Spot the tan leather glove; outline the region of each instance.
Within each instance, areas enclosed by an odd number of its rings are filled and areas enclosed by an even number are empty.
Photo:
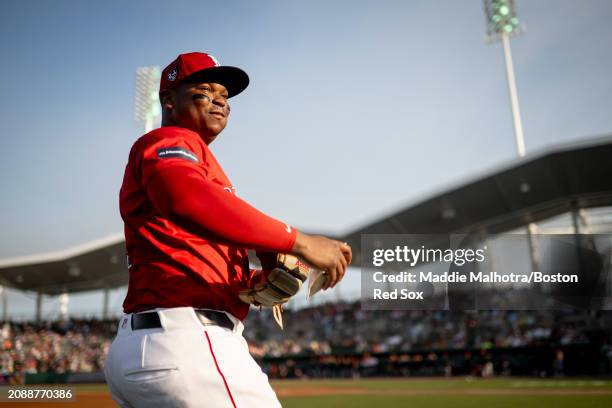
[[[271,307],[285,303],[294,295],[298,292],[302,285],[306,280],[310,272],[310,268],[294,256],[286,254],[278,254],[269,262],[262,262],[264,268],[257,271],[251,280],[251,287],[240,291],[239,296],[242,301],[256,306]]]

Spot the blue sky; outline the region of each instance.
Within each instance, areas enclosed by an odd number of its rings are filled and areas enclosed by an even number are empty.
[[[0,258],[63,249],[122,230],[118,209],[118,193],[129,149],[143,128],[133,120],[135,69],[140,66],[168,64],[180,51],[210,51],[224,64],[240,66],[250,74],[251,86],[233,101],[229,127],[211,147],[243,198],[268,213],[304,229],[342,233],[392,210],[421,200],[444,187],[479,174],[516,156],[501,46],[484,42],[485,22],[481,1],[221,1],[25,1],[3,3],[0,19],[0,73],[4,88],[0,108],[3,159],[0,163],[3,185],[0,216]],[[605,0],[517,0],[518,15],[528,32],[511,41],[528,152],[555,144],[612,132],[612,24],[612,2]]]

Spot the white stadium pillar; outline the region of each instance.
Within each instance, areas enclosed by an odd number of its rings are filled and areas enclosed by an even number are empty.
[[[42,316],[42,299],[43,295],[41,292],[37,292],[36,301],[35,320],[40,323]]]
[[[109,294],[109,288],[105,286],[103,294],[103,303],[102,318],[107,320],[108,316]]]
[[[60,317],[61,320],[66,320],[68,313],[69,297],[68,293],[62,293],[59,297]]]
[[[8,313],[7,308],[7,299],[8,295],[4,287],[0,285],[0,294],[2,297],[2,321],[6,322],[7,320]]]

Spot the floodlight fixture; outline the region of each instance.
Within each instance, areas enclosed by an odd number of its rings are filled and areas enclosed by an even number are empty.
[[[150,66],[137,68],[136,75],[135,104],[134,117],[136,121],[144,123],[145,132],[151,131],[161,118],[161,111],[158,94],[161,72],[160,66]]]

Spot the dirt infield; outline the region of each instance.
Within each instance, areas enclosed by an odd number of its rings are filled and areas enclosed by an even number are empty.
[[[0,407],[7,407],[9,406],[23,408],[39,408],[43,407],[48,408],[71,408],[75,407],[92,408],[117,408],[118,406],[112,399],[108,391],[104,390],[98,391],[77,391],[75,400],[68,402],[31,402],[9,403],[0,403]]]

